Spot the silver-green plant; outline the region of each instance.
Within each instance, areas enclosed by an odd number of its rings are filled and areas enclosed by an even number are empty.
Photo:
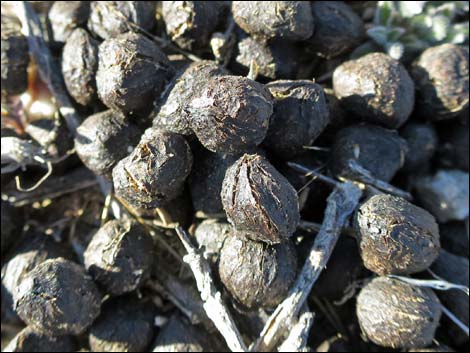
[[[468,13],[469,9],[469,1],[379,1],[376,10],[372,25],[367,31],[368,37],[385,52],[395,59],[407,60],[412,58],[428,47],[444,43],[464,44],[468,43],[469,31]]]

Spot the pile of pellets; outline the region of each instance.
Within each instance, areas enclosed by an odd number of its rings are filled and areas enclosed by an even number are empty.
[[[390,350],[431,352],[468,350],[469,342],[469,54],[468,45],[445,43],[426,48],[399,62],[378,49],[360,54],[356,49],[365,43],[377,1],[2,1],[1,27],[2,163],[1,186],[1,314],[2,352],[61,351],[120,352],[124,351],[189,352],[234,350],[234,338],[222,327],[233,327],[241,347],[253,350],[273,311],[289,297],[316,250],[329,261],[306,295],[301,310],[315,318],[296,338],[299,344],[289,346],[299,314],[295,312],[269,350],[376,352]],[[328,229],[326,209],[335,208],[331,195],[346,184],[361,190],[362,197],[341,229]],[[317,235],[327,230],[341,235],[329,243],[332,248],[318,246]],[[227,311],[209,305],[208,297]],[[210,292],[201,287],[201,282],[210,283]],[[462,15],[468,26],[468,12]]]

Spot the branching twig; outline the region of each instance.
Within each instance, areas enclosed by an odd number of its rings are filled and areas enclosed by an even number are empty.
[[[29,165],[33,165],[37,166],[44,163],[36,158],[43,156],[42,147],[30,140],[26,140],[10,136],[12,137],[1,137],[1,153],[2,175],[6,169],[7,172],[12,172],[17,169]],[[3,166],[7,164],[7,168]]]
[[[298,227],[299,228],[306,231],[313,232],[317,232],[317,234],[320,230],[322,225],[321,224],[309,221],[301,220]],[[343,234],[353,238],[356,238],[356,233],[354,229],[349,227],[343,227],[341,230],[341,234]]]
[[[246,351],[247,349],[230,313],[222,301],[221,294],[215,286],[211,276],[210,266],[201,254],[199,254],[197,248],[193,245],[189,236],[182,227],[177,227],[176,231],[181,241],[185,247],[188,253],[184,258],[184,261],[189,264],[194,275],[202,299],[204,303],[203,305],[208,317],[213,321],[216,327],[225,339],[228,346],[232,351]]]
[[[293,287],[289,292],[288,296],[276,309],[268,321],[260,336],[249,349],[252,351],[269,351],[273,349],[281,337],[284,331],[292,321],[292,318],[298,315],[299,311],[306,300],[314,284],[325,267],[339,237],[340,231],[344,226],[349,216],[353,213],[357,206],[362,193],[359,187],[350,182],[345,182],[338,185],[328,198],[323,224],[315,240],[305,264]]]
[[[371,185],[376,188],[384,192],[394,195],[399,196],[408,200],[412,200],[412,196],[411,194],[396,187],[386,182],[377,179],[373,177],[370,171],[364,168],[355,160],[351,159],[348,163],[349,168],[358,174],[357,178],[359,179],[358,181]]]
[[[304,166],[300,164],[292,162],[287,162],[288,166],[301,173],[305,173],[305,176],[314,176],[320,180],[331,185],[336,187],[341,185],[341,182],[338,181],[325,175],[320,173],[314,169],[311,169]]]
[[[21,22],[23,31],[28,41],[29,49],[37,64],[40,75],[42,79],[47,85],[55,99],[61,114],[64,118],[69,130],[75,137],[76,129],[79,125],[81,120],[74,107],[65,87],[62,76],[59,71],[47,45],[45,42],[39,18],[32,8],[28,1],[21,1],[16,4],[16,13]]]
[[[311,328],[313,324],[315,315],[312,312],[306,311],[300,315],[298,320],[296,324],[292,327],[290,332],[288,336],[284,342],[279,346],[278,352],[308,352],[307,343],[308,339]]]
[[[213,33],[210,42],[211,49],[214,56],[217,62],[225,67],[227,66],[230,60],[232,55],[233,49],[236,43],[236,37],[233,33],[235,28],[235,23],[232,17],[230,17],[226,31],[222,33],[219,32]]]
[[[207,325],[210,320],[205,313],[202,302],[199,297],[194,296],[190,288],[175,277],[165,273],[158,276],[158,280],[151,280],[147,282],[147,286],[151,287],[155,291],[161,294],[182,312],[189,320],[191,324],[202,324]]]
[[[83,189],[87,189],[97,185],[97,181],[92,172],[83,167],[74,170],[62,176],[53,176],[43,183],[41,187],[30,193],[26,193],[15,191],[10,191],[6,194],[2,194],[2,199],[7,200],[15,205],[15,207],[19,207],[46,199],[53,199],[63,195],[75,192]]]
[[[436,290],[444,291],[453,290],[460,290],[468,296],[469,294],[469,287],[462,285],[451,283],[442,279],[438,280],[425,280],[406,277],[394,275],[388,275],[388,277],[407,283],[417,286],[424,287],[432,288]]]
[[[21,184],[20,178],[17,174],[15,178],[17,190],[24,192],[30,192],[36,190],[41,184],[47,180],[52,173],[53,169],[52,163],[65,159],[68,155],[57,158],[51,158],[42,147],[30,140],[25,140],[15,137],[1,137],[1,172],[2,174],[14,172],[19,169],[23,170],[28,166],[40,166],[46,168],[46,172],[32,187],[24,188]]]

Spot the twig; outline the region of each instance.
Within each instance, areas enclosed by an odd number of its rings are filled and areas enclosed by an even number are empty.
[[[25,170],[27,166],[36,166],[45,167],[46,172],[32,187],[24,188],[21,184],[20,178],[17,174],[15,178],[17,190],[24,192],[30,192],[35,190],[49,178],[53,171],[53,163],[58,163],[64,160],[70,156],[71,152],[67,152],[64,156],[56,157],[51,157],[43,147],[30,140],[24,140],[17,137],[1,137],[1,161],[2,165],[0,174],[11,173],[19,169]]]
[[[152,237],[156,241],[161,245],[177,260],[182,263],[184,263],[179,253],[168,244],[162,237],[157,234],[155,230],[160,231],[162,230],[155,228],[159,228],[154,225],[154,221],[149,222],[138,215],[132,207],[126,203],[123,199],[116,195],[114,195],[114,199],[111,204],[111,207],[117,219],[121,218],[124,213],[142,225],[145,229]],[[119,218],[114,210],[116,208],[121,216]]]
[[[52,199],[84,189],[88,189],[98,184],[94,174],[84,167],[74,170],[62,176],[53,176],[43,183],[41,187],[32,192],[26,194],[18,191],[10,191],[6,194],[2,194],[2,199],[13,203],[15,207],[21,207],[39,201],[46,199]]]
[[[331,150],[332,149],[328,147],[312,146],[303,146],[303,149],[317,151],[326,152],[330,152]]]
[[[312,301],[315,305],[321,311],[324,316],[334,328],[338,333],[345,334],[346,332],[344,326],[336,314],[336,312],[326,303],[328,303],[326,299],[323,300],[312,294],[311,299]]]
[[[248,351],[230,313],[222,301],[221,294],[217,289],[212,279],[210,266],[201,254],[197,250],[197,248],[193,245],[189,236],[183,228],[177,226],[176,231],[178,236],[189,254],[184,256],[184,261],[189,264],[194,275],[202,299],[204,303],[203,305],[207,315],[214,323],[216,327],[225,339],[228,346],[232,351],[241,352]]]
[[[198,295],[197,291],[193,291],[191,287],[184,283],[179,279],[168,272],[170,271],[157,271],[156,275],[156,281],[149,281],[149,283],[155,290],[160,291],[177,307],[186,315],[192,324],[203,324],[207,327],[213,328],[212,322],[210,320],[207,316],[204,309],[202,300]]]
[[[227,217],[228,216],[224,213],[216,213],[208,214],[210,213],[205,213],[202,211],[196,211],[195,216],[196,218],[205,219],[222,219]]]
[[[300,194],[306,189],[314,182],[316,181],[318,177],[316,176],[311,176],[309,181],[308,181],[298,190],[297,191],[298,194]],[[325,164],[323,164],[313,170],[317,171],[316,172],[320,173],[321,171],[325,166]]]
[[[81,120],[74,107],[68,95],[60,72],[57,67],[55,62],[45,41],[39,18],[27,0],[16,3],[16,13],[21,22],[22,26],[23,32],[27,38],[30,51],[37,64],[40,75],[42,79],[47,85],[55,99],[61,114],[65,120],[69,130],[74,137],[76,133],[76,129],[80,124]]]
[[[230,60],[232,55],[233,49],[236,43],[236,38],[233,33],[235,28],[235,23],[232,16],[230,17],[228,26],[224,33],[219,32],[213,33],[210,42],[211,49],[214,56],[217,62],[225,67],[227,66]]]
[[[378,189],[387,193],[401,197],[411,201],[413,197],[411,194],[392,185],[386,182],[377,179],[372,176],[371,172],[363,167],[355,160],[351,159],[348,163],[349,168],[358,174],[357,178],[362,182],[373,186]]]
[[[311,169],[304,166],[300,164],[292,162],[287,162],[288,166],[300,173],[305,173],[305,176],[314,176],[326,183],[327,183],[336,187],[340,186],[341,182],[338,181],[325,175],[320,173],[314,169]]]
[[[316,82],[320,83],[324,83],[326,81],[330,80],[332,78],[334,70],[327,72],[318,78],[317,77]]]
[[[29,165],[33,165],[37,166],[43,164],[42,160],[36,159],[43,156],[42,147],[30,140],[25,140],[15,137],[1,137],[1,153],[2,175],[4,172],[4,165],[11,165],[13,169],[7,167],[7,172],[12,172],[17,169]]]
[[[171,215],[163,208],[156,208],[156,210],[155,210],[161,221],[163,226],[168,227],[168,225],[172,224],[172,222]]]
[[[1,170],[1,174],[10,173],[20,169],[24,170],[29,165],[42,166],[46,166],[47,170],[46,172],[32,187],[24,188],[21,183],[19,175],[15,176],[16,187],[18,191],[25,192],[35,191],[43,182],[45,182],[52,173],[52,163],[42,148],[33,142],[28,140],[23,140],[16,137],[1,137],[1,161],[2,165]]]
[[[441,308],[444,314],[455,324],[463,331],[464,331],[467,336],[470,336],[469,329],[469,327],[459,320],[453,313],[448,310],[445,306],[441,305]]]
[[[290,332],[288,336],[284,342],[279,346],[278,352],[308,352],[307,343],[310,331],[313,324],[315,315],[311,312],[305,310],[300,316],[296,324],[292,327]]]
[[[42,160],[42,164],[46,165],[47,169],[46,173],[37,181],[33,184],[33,186],[26,188],[22,186],[21,180],[19,175],[15,175],[15,181],[17,190],[21,192],[30,192],[35,190],[43,184],[52,174],[53,170],[52,163],[43,159]],[[40,157],[37,158],[40,160]]]
[[[248,75],[247,73],[247,78],[251,79],[252,80],[256,80],[257,76],[258,78],[259,71],[259,67],[255,60],[251,60]]]
[[[109,216],[112,200],[113,202],[113,190],[112,190],[106,195],[104,204],[101,215],[101,225],[103,225],[109,220]]]
[[[364,287],[365,283],[369,281],[368,279],[363,279],[361,280],[356,280],[349,284],[346,288],[343,293],[343,297],[338,300],[337,300],[332,303],[336,306],[340,306],[344,305],[344,304],[355,296],[358,290]]]
[[[394,275],[388,275],[388,277],[407,283],[417,286],[424,287],[432,288],[436,290],[442,291],[455,290],[460,290],[468,296],[469,294],[469,287],[462,285],[451,283],[447,281],[443,280],[423,280]]]
[[[249,349],[252,351],[269,351],[273,349],[292,320],[298,313],[300,309],[305,302],[314,284],[325,267],[339,237],[340,231],[346,223],[349,216],[353,213],[357,206],[362,193],[359,187],[349,181],[345,183],[340,183],[333,191],[328,198],[323,224],[316,238],[301,272],[294,285],[289,292],[288,296],[276,309],[268,321],[260,336]]]
[[[301,220],[298,227],[299,228],[306,231],[313,232],[317,232],[317,234],[320,230],[322,225],[318,223],[302,220]],[[341,230],[341,234],[343,234],[353,238],[356,238],[356,233],[354,229],[349,227],[343,227]]]
[[[168,244],[162,237],[155,234],[158,229],[150,222],[144,219],[137,214],[133,208],[117,195],[113,193],[112,199],[110,203],[110,208],[113,214],[116,219],[120,219],[126,217],[133,219],[144,227],[146,231],[151,235],[153,239],[165,248],[178,262],[183,263],[180,254]],[[98,181],[102,194],[106,196],[111,192],[112,188],[112,184],[103,177],[101,176],[95,177]]]
[[[168,300],[184,314],[187,317],[191,324],[200,324],[204,322],[198,315],[197,313],[193,311],[185,300],[186,298],[182,299],[181,297],[189,294],[184,285],[177,291],[170,291],[164,284],[159,281],[155,280],[149,280],[146,284],[150,289],[161,295]],[[201,302],[201,311],[205,314],[204,310]],[[211,320],[206,317],[209,321]]]

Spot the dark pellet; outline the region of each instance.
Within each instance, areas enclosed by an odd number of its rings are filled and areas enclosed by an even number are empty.
[[[458,221],[463,221],[469,217],[469,174],[459,170],[450,170],[442,169],[437,171],[434,175],[426,175],[418,177],[413,181],[414,188],[418,201],[430,212],[434,215],[439,222]]]
[[[187,322],[187,320],[179,314],[173,314],[162,328],[159,333],[153,345],[153,352],[214,352],[218,351],[222,348],[219,342],[217,342],[213,334],[209,333],[201,327]]]
[[[107,293],[116,296],[133,291],[142,285],[145,280],[149,278],[153,257],[153,240],[150,235],[146,233],[145,229],[137,223],[125,220],[111,220],[102,226],[95,234],[89,244],[84,254],[84,263],[87,270],[96,282],[104,288]]]
[[[468,258],[457,256],[446,251],[442,250],[436,260],[431,267],[431,270],[439,277],[451,283],[467,287],[469,287],[469,262]],[[461,290],[449,290],[451,291],[438,292],[438,296],[447,309],[448,309],[460,320],[466,325],[469,326],[469,296]]]
[[[468,240],[467,229],[465,222],[454,221],[443,224],[439,224],[440,239],[442,248],[448,251],[453,254],[464,257],[469,258],[470,256],[470,245]]]
[[[155,308],[152,302],[146,298],[139,298],[129,295],[111,299],[105,302],[102,312],[90,329],[89,338],[89,343],[90,347],[93,352],[138,352],[147,350],[154,336],[154,322]]]
[[[327,58],[339,56],[357,47],[361,42],[365,35],[364,25],[360,17],[352,10],[350,6],[341,1],[316,1],[312,3],[312,10],[315,26],[315,30],[313,36],[307,40],[309,50],[318,55]]]
[[[462,114],[462,121],[458,120],[451,125],[449,121],[445,121],[441,130],[439,125],[438,130],[440,134],[440,140],[441,142],[438,155],[440,161],[444,166],[449,167],[458,168],[468,172],[469,171],[470,153],[469,146],[470,140],[469,135],[470,129],[468,117],[468,110]]]
[[[167,82],[174,74],[167,57],[153,41],[140,34],[128,32],[106,40],[99,47],[99,59],[96,80],[98,95],[102,102],[110,108],[128,114],[148,113],[152,107],[152,103],[157,96],[161,94]]]
[[[217,263],[220,253],[225,241],[232,231],[232,228],[230,224],[224,221],[220,221],[212,219],[208,219],[200,223],[195,230],[194,235],[198,244],[199,248],[203,250],[206,258],[209,258],[213,260],[213,263]]]
[[[438,256],[440,251],[439,230],[434,217],[425,210],[414,205],[402,198],[381,194],[372,197],[363,204],[357,212],[356,219],[358,241],[362,258],[365,266],[370,270],[380,275],[397,274],[408,274],[420,272],[426,270]]]
[[[84,120],[77,130],[77,134],[75,138],[75,148],[78,156],[85,165],[96,174],[101,175],[109,175],[116,164],[130,153],[138,142],[141,134],[140,129],[128,118],[119,112],[108,110],[90,116]]]
[[[399,169],[404,165],[406,156],[408,152],[408,148],[405,140],[398,135],[395,131],[389,130],[377,126],[367,125],[356,125],[345,128],[339,131],[332,146],[329,165],[334,174],[353,179],[358,177],[358,172],[351,168],[350,161],[353,160],[358,163],[361,167],[369,171],[375,178],[386,181],[390,181]]]
[[[165,91],[162,97],[156,100],[156,114],[153,120],[154,126],[176,133],[187,135],[191,135],[192,131],[190,127],[190,115],[188,107],[193,98],[199,95],[206,87],[210,78],[227,74],[228,72],[214,62],[210,61],[202,61],[200,62],[193,62],[177,73]]]
[[[26,38],[21,32],[21,25],[15,18],[11,18],[2,14],[1,19],[1,87],[2,97],[9,95],[16,95],[22,93],[27,89],[28,81],[28,77],[27,70],[29,63],[28,43]]]
[[[227,9],[227,2],[223,1],[164,1],[162,4],[162,16],[165,23],[167,33],[173,42],[183,49],[192,50],[202,49],[207,47],[211,36],[224,16],[224,13]]]
[[[219,260],[219,275],[222,282],[237,304],[241,305],[245,310],[254,310],[258,308],[275,308],[285,297],[290,287],[294,282],[297,270],[297,257],[295,249],[292,244],[288,242],[272,246],[246,239],[246,234],[235,233],[227,237],[222,249]]]
[[[266,138],[263,144],[267,149],[284,159],[291,158],[305,150],[303,146],[310,146],[323,131],[329,122],[330,118],[329,114],[329,110],[324,91],[321,86],[311,81],[300,80],[296,81],[275,81],[265,85],[274,98],[274,108]]]
[[[76,343],[73,337],[69,336],[63,336],[57,337],[45,335],[46,334],[35,332],[31,327],[26,327],[19,332],[9,343],[7,346],[2,349],[2,352],[69,352],[76,351]]]
[[[244,77],[234,76],[223,76],[212,78],[203,92],[192,100],[189,109],[191,116],[191,127],[199,140],[206,148],[214,152],[235,154],[244,152],[255,147],[261,143],[265,137],[269,126],[269,120],[273,110],[272,98],[268,90],[261,84]]]
[[[48,16],[52,31],[54,41],[59,44],[64,44],[76,28],[85,26],[90,13],[90,1],[55,1],[49,11]],[[77,53],[76,59],[82,57]]]
[[[222,184],[227,170],[238,158],[238,156],[215,153],[202,148],[194,151],[196,163],[194,165],[189,180],[189,187],[193,206],[196,212],[200,211],[207,215],[219,214],[224,212],[221,199],[221,195]]]
[[[192,164],[192,154],[188,144],[182,136],[152,128],[147,130],[138,145],[130,155],[119,162],[113,170],[113,181],[116,194],[133,207],[153,208],[161,206],[178,196],[183,190],[185,181],[191,170]]]
[[[129,31],[138,31],[138,29],[151,30],[155,24],[156,20],[156,15],[155,2],[151,1],[92,1],[91,6],[90,15],[88,23],[88,28],[95,34],[104,39],[112,38]]]
[[[13,303],[13,298],[23,279],[40,264],[47,260],[56,258],[70,256],[64,244],[57,243],[49,236],[37,233],[33,233],[27,232],[14,250],[14,254],[2,267],[1,277],[2,285],[2,306],[5,306],[5,318],[13,322],[17,321],[17,317]],[[18,237],[19,233],[14,235]]]
[[[229,221],[237,230],[243,231],[244,235],[254,240],[262,241],[272,244],[279,243],[291,237],[300,220],[298,195],[296,191],[288,181],[268,162],[266,158],[255,154],[251,155],[245,154],[227,170],[221,193],[222,202]]]
[[[14,296],[15,307],[20,317],[24,321],[36,331],[55,336],[70,335],[77,335],[83,333],[92,323],[99,314],[101,302],[100,293],[93,282],[86,274],[84,269],[75,263],[61,258],[47,260],[39,265],[22,280]]]
[[[341,100],[344,109],[367,121],[381,125],[388,128],[398,128],[407,120],[413,110],[415,97],[414,84],[403,65],[398,61],[382,53],[372,53],[355,60],[347,61],[336,68],[333,74],[333,85],[336,96]]]
[[[433,342],[434,336],[441,314],[440,302],[432,290],[428,288],[415,286],[386,277],[380,277],[373,280],[365,287],[361,291],[357,299],[357,315],[361,329],[372,342],[382,346],[396,349],[401,348],[407,349],[425,347]]]
[[[22,213],[21,209],[16,208],[12,205],[6,201],[1,200],[1,251],[2,255],[7,252],[12,244],[20,237],[22,229]]]
[[[408,151],[405,161],[404,170],[410,173],[422,173],[429,169],[430,163],[438,147],[438,138],[436,130],[431,124],[415,123],[408,123],[403,128],[399,134],[407,141]]]
[[[293,42],[282,40],[276,40],[268,42],[262,41],[257,41],[255,38],[247,37],[240,40],[237,45],[237,50],[234,56],[234,61],[231,68],[243,75],[247,74],[253,62],[256,64],[258,74],[261,78],[268,79],[291,79],[295,78],[300,68],[302,55],[298,44]]]
[[[80,104],[85,106],[92,103],[97,99],[96,76],[98,65],[98,41],[92,38],[86,30],[81,28],[77,28],[67,36],[62,54],[62,72],[67,89],[70,95]]]
[[[322,272],[312,290],[312,294],[317,297],[329,300],[340,300],[347,295],[347,290],[353,286],[355,282],[367,272],[363,266],[357,245],[354,239],[346,238],[340,238],[334,250],[326,268]],[[309,250],[308,245],[305,250]],[[304,250],[303,246],[299,249]]]
[[[282,38],[290,40],[304,40],[308,38],[312,35],[314,28],[314,23],[310,3],[303,1],[273,1],[269,2],[263,1],[232,1],[232,11],[235,22],[245,31],[250,34],[262,38]]]
[[[469,52],[468,47],[460,46],[453,44],[442,44],[425,50],[413,66],[412,72],[415,82],[417,90],[417,107],[416,112],[429,120],[439,120],[452,118],[468,108],[469,104]]]

